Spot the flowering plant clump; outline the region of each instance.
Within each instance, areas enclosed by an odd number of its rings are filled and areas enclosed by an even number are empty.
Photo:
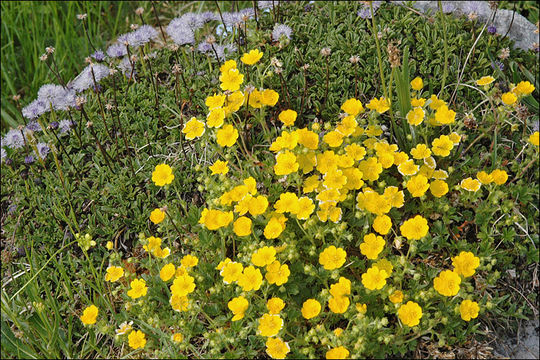
[[[391,85],[383,73],[377,90],[359,84],[357,73],[363,58],[353,54],[354,86],[347,86],[341,64],[335,62],[349,47],[303,52],[295,38],[302,27],[280,24],[280,7],[268,2],[254,2],[254,7],[235,12],[184,14],[160,29],[145,24],[143,7],[136,11],[144,25],[132,25],[132,32],[121,36],[106,50],[108,67],[103,53],[66,87],[48,85],[22,113],[37,123],[7,134],[10,149],[32,150],[45,171],[50,150],[59,176],[46,178],[46,186],[63,190],[65,197],[47,200],[65,233],[61,247],[35,272],[2,304],[15,303],[21,293],[36,299],[20,313],[43,322],[40,328],[55,331],[32,283],[50,263],[56,266],[67,290],[59,294],[75,304],[69,328],[87,336],[94,352],[105,344],[123,356],[221,358],[354,358],[413,355],[431,340],[440,348],[464,345],[476,334],[482,321],[502,312],[507,296],[494,290],[501,275],[495,266],[509,265],[509,248],[534,261],[537,227],[519,212],[535,199],[523,184],[538,156],[538,131],[533,132],[524,104],[534,106],[535,83],[515,80],[504,89],[498,72],[460,78],[453,93],[425,75],[422,66],[409,67],[407,52],[402,56],[393,41],[388,43]],[[68,159],[75,142],[96,144],[96,186],[85,178],[71,184],[58,159]],[[29,126],[57,138],[56,125],[42,126],[44,117],[78,111],[86,126],[74,122],[69,147],[40,146]],[[120,200],[130,205],[75,203],[72,192]],[[362,26],[377,28],[374,9],[384,16],[379,3],[362,6]],[[135,119],[129,128],[145,134],[141,144],[123,133],[128,111]],[[517,163],[501,149],[522,144]],[[373,33],[374,45],[380,53],[380,43],[390,30],[382,26],[380,34]],[[464,90],[480,93],[483,99],[470,105]],[[58,259],[58,254],[77,243],[75,256]],[[118,93],[138,105],[118,106]],[[288,17],[299,4],[280,4]],[[73,357],[71,348],[47,355]],[[304,82],[296,83],[289,69],[294,68]],[[302,11],[310,13],[315,5],[308,3]],[[485,123],[475,121],[474,113],[481,114]],[[52,317],[62,308],[54,304]],[[25,177],[23,190],[31,188]],[[109,223],[102,213],[112,213]]]

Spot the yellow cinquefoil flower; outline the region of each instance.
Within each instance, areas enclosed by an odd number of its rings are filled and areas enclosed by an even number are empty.
[[[84,325],[91,325],[96,323],[96,320],[98,315],[99,309],[94,305],[90,305],[90,306],[84,309],[83,314],[80,318]]]
[[[242,62],[247,65],[253,65],[259,61],[262,57],[263,56],[263,52],[262,52],[257,49],[253,49],[247,53],[244,53],[241,59]]]

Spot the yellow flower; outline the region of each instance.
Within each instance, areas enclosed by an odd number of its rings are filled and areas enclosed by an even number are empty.
[[[279,237],[279,236],[283,231],[285,229],[285,225],[282,224],[276,217],[272,217],[269,221],[265,227],[264,232],[264,236],[268,239],[273,239]]]
[[[173,295],[177,295],[181,297],[187,296],[189,293],[193,292],[196,286],[194,282],[194,278],[188,274],[184,274],[179,276],[174,279],[173,283],[170,287],[171,292]]]
[[[149,236],[151,237],[147,238],[147,245],[144,245],[143,248],[145,251],[153,253],[156,249],[160,248],[162,240],[160,239],[162,238],[157,238],[153,236]]]
[[[477,85],[482,86],[490,84],[495,80],[492,76],[485,76],[476,81],[476,83]]]
[[[234,145],[239,135],[238,130],[233,127],[232,125],[228,124],[218,131],[216,135],[217,137],[217,142],[220,146],[225,147],[230,147]]]
[[[389,297],[389,299],[392,303],[396,304],[397,303],[401,303],[403,300],[404,295],[402,291],[400,290],[396,290],[398,291],[394,291]]]
[[[120,325],[118,329],[115,330],[116,335],[124,335],[131,331],[132,329],[132,327],[133,321],[128,322],[124,322]]]
[[[476,174],[477,179],[483,184],[485,185],[489,184],[494,181],[493,180],[492,176],[484,171],[481,171]]]
[[[185,135],[186,139],[190,140],[194,139],[203,135],[205,131],[205,126],[204,122],[198,120],[194,117],[193,117],[186,123],[185,123],[182,131]]]
[[[416,126],[422,123],[424,119],[425,115],[425,114],[424,110],[420,107],[415,107],[407,113],[406,117],[409,124],[412,125]]]
[[[461,140],[461,135],[455,132],[452,132],[449,136],[450,140],[455,144],[459,144],[459,143]]]
[[[371,233],[364,236],[364,242],[360,244],[360,249],[361,253],[367,257],[367,258],[372,260],[377,258],[380,253],[384,248],[385,242],[383,238],[372,233]]]
[[[133,349],[143,348],[146,344],[146,340],[145,335],[142,331],[138,330],[134,330],[130,332],[128,336],[129,346]]]
[[[90,306],[84,309],[83,314],[80,318],[84,325],[91,325],[96,323],[96,319],[98,315],[99,310],[98,309],[95,305],[90,305]]]
[[[154,171],[152,174],[152,180],[155,184],[157,186],[164,186],[171,183],[174,179],[174,174],[172,174],[172,170],[170,166],[165,164],[161,164],[156,166]]]
[[[255,216],[263,214],[266,210],[268,206],[268,202],[267,198],[263,195],[258,195],[260,196],[250,198],[248,204],[248,209],[249,213],[253,216]]]
[[[374,110],[381,114],[385,112],[390,109],[389,103],[383,96],[379,99],[375,98],[370,101],[367,105],[367,108]]]
[[[302,128],[304,129],[300,129],[296,130],[296,134],[298,135],[298,143],[309,149],[313,150],[317,150],[319,141],[319,136],[314,132],[307,129],[308,128]]]
[[[165,216],[165,212],[158,208],[157,208],[153,210],[150,215],[150,219],[154,224],[158,224],[162,222],[164,220]]]
[[[281,264],[278,260],[277,260],[266,266],[266,271],[265,277],[269,284],[274,284],[280,286],[287,282],[290,274],[289,268],[287,264]]]
[[[131,281],[130,285],[131,289],[127,292],[127,295],[134,299],[144,296],[147,294],[148,288],[146,287],[146,283],[144,279],[135,279]]]
[[[412,100],[411,98],[411,106],[414,107],[423,107],[425,105],[426,99],[422,98],[418,99],[417,98],[413,98]]]
[[[414,175],[418,172],[420,167],[413,162],[415,161],[411,159],[401,163],[398,167],[398,171],[401,175],[405,176],[409,176]]]
[[[338,327],[339,328],[334,329],[333,333],[334,333],[336,337],[337,337],[341,336],[344,330],[343,329]]]
[[[375,289],[379,290],[383,288],[386,283],[386,278],[389,276],[385,270],[380,270],[377,266],[373,266],[366,271],[366,273],[362,274],[362,283],[367,289],[371,290],[375,290]]]
[[[241,216],[235,221],[233,225],[233,229],[234,233],[238,236],[247,236],[251,234],[251,229],[252,223],[251,219],[248,218],[244,216]]]
[[[276,91],[269,89],[265,89],[262,93],[262,98],[261,100],[263,105],[274,106],[277,102],[279,99],[279,95]]]
[[[276,156],[276,163],[274,166],[274,170],[275,174],[279,176],[283,175],[287,175],[297,171],[299,166],[296,160],[296,156],[290,151],[286,151],[281,153]]]
[[[176,342],[174,343],[179,343],[183,341],[183,335],[180,333],[174,333],[171,337],[172,341]]]
[[[398,316],[404,325],[411,327],[418,325],[422,316],[422,308],[416,303],[412,301],[408,301],[407,303],[400,306],[398,310]]]
[[[329,308],[333,313],[340,314],[344,313],[348,308],[350,304],[350,301],[348,297],[344,296],[340,296],[338,297],[331,297],[329,300],[328,304]]]
[[[239,90],[240,86],[243,82],[244,75],[240,73],[237,69],[230,69],[225,72],[222,72],[219,78],[221,82],[220,86],[222,90],[236,91]]]
[[[212,172],[212,175],[219,174],[227,174],[229,171],[228,165],[228,161],[217,160],[212,166],[209,166],[209,168]]]
[[[390,186],[385,188],[383,195],[388,201],[392,207],[400,208],[403,206],[404,202],[404,193],[394,186]]]
[[[471,192],[475,192],[479,190],[481,185],[480,181],[473,179],[470,177],[467,178],[462,180],[460,184],[460,186],[461,188]]]
[[[222,227],[228,226],[233,219],[234,215],[231,211],[226,212],[218,210],[208,210],[204,217],[204,221],[203,222],[206,227],[210,230],[216,230]]]
[[[218,264],[215,269],[221,271],[224,267],[227,264],[231,262],[231,259],[230,258],[226,258]]]
[[[243,273],[239,276],[238,280],[238,284],[242,289],[244,291],[258,290],[261,286],[263,277],[259,269],[257,269],[253,266],[249,266],[244,269]]]
[[[461,304],[460,305],[460,312],[461,318],[465,321],[470,321],[470,320],[478,317],[478,313],[480,309],[478,303],[470,300],[463,300]]]
[[[268,308],[270,314],[279,314],[280,311],[285,307],[285,303],[284,302],[281,298],[273,297],[267,301],[267,310]]]
[[[331,131],[329,132],[323,136],[323,141],[329,145],[331,147],[339,147],[343,142],[343,135],[336,131]]]
[[[414,90],[418,91],[422,89],[424,85],[422,79],[419,77],[417,77],[411,81],[410,84],[413,89]]]
[[[345,359],[349,356],[349,352],[345,347],[341,346],[340,346],[338,347],[337,347],[327,351],[325,357],[326,355],[326,359]]]
[[[163,259],[169,256],[170,254],[170,249],[167,247],[163,249],[159,248],[155,249],[153,253],[157,258],[163,258]]]
[[[386,259],[382,259],[373,264],[373,267],[377,267],[380,270],[384,270],[387,274],[388,277],[391,276],[391,275],[393,271],[393,266],[391,262]]]
[[[453,110],[449,110],[447,106],[446,105],[442,105],[436,110],[435,115],[435,122],[438,124],[443,124],[445,125],[454,123],[456,114]]]
[[[253,65],[259,61],[262,57],[264,53],[258,50],[259,49],[255,49],[248,52],[249,53],[244,53],[241,59],[242,62],[247,65]]]
[[[194,267],[198,264],[198,258],[195,256],[188,254],[181,259],[181,264],[183,267],[188,269]]]
[[[261,336],[270,337],[277,335],[283,326],[283,319],[279,315],[273,314],[264,314],[259,320],[258,330]]]
[[[236,61],[231,59],[232,60],[227,60],[222,66],[221,64],[220,71],[222,73],[224,73],[231,69],[235,69],[237,68],[237,64]]]
[[[378,215],[374,220],[373,225],[373,229],[377,232],[382,235],[386,235],[390,231],[392,224],[391,218],[386,215]]]
[[[122,267],[110,266],[106,269],[107,273],[105,276],[105,281],[115,282],[121,278],[124,274],[124,270]]]
[[[362,103],[358,100],[354,98],[351,98],[344,102],[341,108],[345,112],[350,115],[355,116],[364,111],[364,109]]]
[[[447,135],[443,135],[438,138],[434,139],[432,143],[432,150],[434,154],[439,156],[444,157],[448,156],[453,148],[454,144]]]
[[[363,159],[366,153],[366,149],[363,147],[355,143],[353,143],[345,147],[345,149],[346,153],[356,161],[361,160]]]
[[[112,241],[108,241],[106,244],[106,248],[109,250],[112,250],[114,246],[113,242]]]
[[[359,162],[358,169],[362,172],[363,176],[362,179],[368,181],[373,181],[377,180],[382,172],[382,165],[376,160],[378,159],[374,157],[370,157],[365,160]]]
[[[176,273],[176,268],[174,264],[170,263],[164,265],[160,271],[160,278],[165,282],[171,279]]]
[[[415,148],[411,149],[411,151],[410,152],[414,159],[423,159],[427,158],[431,156],[431,152],[429,148],[428,148],[426,144],[418,144]]]
[[[429,228],[428,224],[426,219],[419,215],[416,216],[407,220],[400,226],[400,230],[401,234],[409,240],[418,240],[422,238],[428,234]]]
[[[297,112],[293,110],[288,109],[288,110],[281,111],[278,117],[278,118],[284,125],[288,127],[293,125],[297,117]]]
[[[441,180],[434,180],[434,181],[430,183],[430,192],[431,192],[433,196],[439,198],[445,195],[448,191],[449,190],[448,185],[445,181]]]
[[[290,192],[286,192],[281,194],[279,200],[274,204],[274,208],[275,208],[277,213],[284,213],[289,212],[293,214],[297,213],[299,211],[299,207],[298,198],[296,194]]]
[[[341,248],[337,248],[333,245],[326,248],[319,256],[319,263],[327,270],[331,270],[339,268],[345,263],[346,259],[346,252]]]
[[[232,319],[232,321],[237,321],[243,318],[245,313],[245,312],[249,306],[249,303],[247,299],[246,300],[243,296],[239,296],[234,298],[228,302],[228,306],[229,310],[231,310],[234,315]]]
[[[413,197],[420,197],[425,194],[425,193],[429,188],[428,179],[423,175],[419,174],[419,175],[414,176],[408,181],[406,186],[409,191]]]
[[[498,185],[502,185],[503,184],[507,181],[508,177],[508,174],[503,170],[497,169],[493,171],[492,171],[490,175],[495,183]]]
[[[299,210],[296,214],[297,218],[301,220],[305,220],[309,218],[309,217],[313,212],[315,208],[315,206],[310,198],[306,197],[302,197],[298,199]]]
[[[517,98],[515,94],[511,92],[505,92],[501,97],[502,102],[506,105],[512,105],[517,102]]]
[[[207,126],[210,128],[218,128],[222,126],[224,122],[225,117],[225,113],[224,109],[220,108],[216,108],[216,109],[211,110],[207,116]]]
[[[540,144],[540,133],[537,131],[530,135],[529,139],[528,139],[531,144],[538,147]]]
[[[429,105],[431,109],[436,110],[442,106],[447,104],[446,103],[446,102],[440,99],[434,94],[430,96],[430,99],[431,101]]]
[[[434,280],[434,287],[436,291],[440,294],[444,296],[449,296],[447,297],[455,296],[459,292],[461,280],[460,276],[454,271],[448,270],[443,270]]]
[[[254,265],[259,267],[263,267],[272,263],[275,261],[276,250],[273,246],[267,247],[269,246],[264,246],[256,251],[251,257],[251,261]]]
[[[471,252],[466,252],[462,251],[458,256],[452,258],[452,263],[454,267],[454,271],[458,274],[464,276],[465,278],[474,275],[476,269],[480,264],[480,259]]]
[[[230,261],[230,262],[226,263],[220,271],[220,275],[223,277],[223,281],[227,284],[229,284],[238,280],[243,271],[243,265],[240,263]]]
[[[351,281],[344,277],[340,277],[338,283],[332,284],[330,287],[330,294],[334,297],[340,297],[350,295],[351,291]]]
[[[515,95],[519,96],[524,95],[528,95],[532,93],[535,89],[534,85],[533,85],[528,81],[521,81],[521,82],[517,84],[517,86],[512,89],[512,91]]]
[[[207,106],[209,110],[212,110],[216,108],[221,108],[224,104],[226,97],[225,95],[221,94],[215,94],[212,96],[208,96],[205,101],[205,105]]]
[[[187,296],[181,296],[177,294],[172,294],[171,299],[170,297],[169,302],[174,311],[181,312],[188,311],[189,307],[189,300]]]
[[[367,311],[367,304],[360,303],[356,303],[355,306],[357,311],[361,314],[365,314]]]
[[[279,338],[268,338],[266,342],[266,351],[269,356],[274,359],[285,359],[286,355],[290,352],[290,348],[287,342],[285,342]]]
[[[321,309],[321,305],[317,300],[313,299],[309,299],[304,302],[301,310],[302,316],[306,319],[310,319],[315,317],[320,313]]]

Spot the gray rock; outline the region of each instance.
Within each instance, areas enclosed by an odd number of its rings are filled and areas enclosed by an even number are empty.
[[[472,12],[476,13],[479,22],[495,26],[499,35],[503,36],[508,32],[508,37],[514,41],[514,48],[519,48],[525,50],[534,49],[533,45],[539,42],[539,35],[535,33],[536,26],[530,22],[524,17],[516,12],[513,16],[513,10],[498,9],[495,15],[495,18],[491,21],[493,17],[493,11],[491,10],[487,1],[442,1],[443,13],[451,13],[455,16],[467,16]],[[412,6],[421,12],[433,14],[438,11],[438,1],[417,1]]]
[[[495,355],[499,357],[514,359],[539,359],[539,323],[538,319],[526,322],[524,327],[521,328],[517,338],[502,338],[495,350]]]

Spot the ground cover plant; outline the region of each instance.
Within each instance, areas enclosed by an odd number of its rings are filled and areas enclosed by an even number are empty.
[[[487,24],[477,24],[472,16],[460,18],[415,12],[411,5],[374,2],[269,2],[219,2],[175,10],[175,4],[142,3],[130,16],[130,32],[113,38],[101,51],[90,51],[80,74],[68,80],[54,62],[59,50],[53,47],[43,48],[40,63],[53,83],[39,87],[36,98],[22,99],[20,126],[11,126],[2,139],[2,357],[215,357],[329,358],[403,356],[467,355],[475,345],[486,358],[492,355],[487,345],[497,327],[537,315],[538,217],[538,112],[537,53],[514,50],[510,40],[489,33]],[[94,20],[90,13],[75,15],[83,31]]]

